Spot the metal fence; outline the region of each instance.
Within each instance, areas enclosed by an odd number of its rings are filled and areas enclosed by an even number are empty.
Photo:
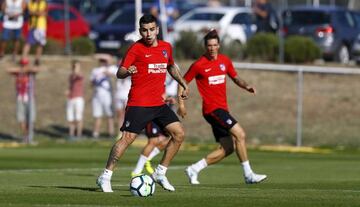
[[[296,132],[296,146],[302,146],[303,135],[302,130],[303,132],[303,105],[304,73],[311,73],[334,74],[347,74],[360,75],[360,69],[341,67],[325,67],[315,66],[297,65],[275,64],[250,63],[234,62],[234,67],[239,69],[258,70],[269,71],[286,72],[290,72],[297,73],[297,109]]]

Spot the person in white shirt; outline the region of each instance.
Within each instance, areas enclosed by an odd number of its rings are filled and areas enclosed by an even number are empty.
[[[1,6],[1,10],[4,14],[3,19],[3,28],[0,47],[0,58],[4,57],[6,47],[6,43],[12,39],[14,40],[14,48],[12,54],[12,59],[15,63],[16,59],[16,55],[18,54],[20,47],[20,41],[22,29],[24,23],[24,19],[23,14],[26,8],[26,4],[25,0],[4,0]]]
[[[132,78],[128,77],[124,79],[117,79],[116,82],[116,88],[114,97],[116,114],[117,119],[118,129],[120,129],[123,124],[125,112],[125,110],[127,103],[128,99],[128,95],[131,85],[131,79]]]
[[[93,69],[91,73],[90,79],[93,90],[92,102],[93,116],[95,118],[95,122],[93,132],[93,137],[98,138],[100,134],[101,123],[101,119],[106,115],[108,122],[108,130],[109,136],[114,136],[113,104],[112,106],[113,100],[112,95],[113,91],[111,83],[111,77],[114,76],[114,71],[117,71],[117,67],[114,65],[110,65],[111,61],[111,56],[103,54],[101,55],[95,56],[99,61],[99,67]]]

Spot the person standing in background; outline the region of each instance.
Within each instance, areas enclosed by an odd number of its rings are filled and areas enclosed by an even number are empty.
[[[272,32],[276,32],[278,26],[278,22],[276,14],[272,6],[268,1],[269,0],[256,0],[253,9],[254,14],[255,12],[256,18],[257,32],[266,32],[264,33]]]
[[[157,18],[160,22],[164,22],[166,23],[167,31],[171,30],[175,21],[179,16],[179,11],[176,3],[171,1],[172,0],[164,0],[165,8],[165,14],[163,15],[161,15],[160,2],[160,0],[156,0],[152,7],[150,9],[150,14],[151,14]],[[159,39],[164,39],[164,37],[162,33],[162,30],[160,30],[159,35]]]
[[[31,46],[36,45],[35,58],[34,65],[38,66],[39,64],[40,66],[40,58],[42,54],[43,48],[45,46],[47,39],[46,41],[47,18],[47,4],[46,0],[30,0],[27,6],[29,14],[29,29],[30,29],[27,37],[26,42],[23,48],[22,58],[28,58],[29,53],[31,48]]]
[[[69,139],[72,140],[76,137],[77,138],[82,138],[83,122],[83,113],[85,104],[84,99],[84,77],[81,72],[81,66],[79,61],[73,60],[71,65],[71,73],[69,77],[69,87],[66,93],[67,97],[66,112],[67,120],[69,124]]]
[[[127,104],[129,91],[131,86],[131,79],[132,78],[128,77],[124,79],[117,79],[116,82],[116,88],[114,97],[115,101],[115,106],[117,121],[118,129],[122,128],[121,127],[123,124],[125,113],[126,106]],[[117,68],[116,69],[116,70],[114,74],[116,74]],[[121,135],[121,133],[120,129],[119,132]]]
[[[16,56],[18,55],[20,46],[20,41],[22,29],[24,23],[24,19],[23,14],[26,8],[26,4],[25,0],[4,0],[1,6],[1,10],[4,14],[3,19],[3,26],[2,37],[0,47],[0,58],[2,58],[5,54],[6,47],[6,43],[11,39],[15,40],[14,41],[14,46],[12,54],[12,61],[16,63]]]
[[[33,75],[38,72],[38,68],[33,67],[29,67],[29,59],[21,59],[19,63],[21,67],[6,70],[12,75],[14,75],[15,79],[16,89],[16,116],[19,123],[24,143],[29,143],[29,128],[30,122],[34,123],[36,114],[35,107],[34,88],[34,84],[32,81]]]
[[[91,73],[90,79],[93,90],[92,103],[93,112],[93,116],[95,120],[93,132],[93,137],[98,138],[100,134],[101,124],[101,120],[103,116],[106,116],[108,123],[108,130],[109,136],[113,136],[114,134],[113,104],[113,91],[112,86],[111,79],[114,75],[113,71],[117,70],[116,66],[110,64],[112,59],[110,55],[104,54],[99,54],[94,58],[97,58],[99,62],[99,67],[94,68]]]

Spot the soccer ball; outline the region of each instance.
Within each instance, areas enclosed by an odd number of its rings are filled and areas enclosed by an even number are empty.
[[[131,179],[130,186],[130,192],[135,196],[145,197],[154,195],[155,189],[155,183],[153,179],[150,176],[143,174],[142,175],[136,176]]]

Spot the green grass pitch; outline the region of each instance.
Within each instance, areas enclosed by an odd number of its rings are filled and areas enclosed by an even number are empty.
[[[276,207],[287,206],[360,206],[360,155],[358,151],[332,151],[328,153],[297,153],[250,150],[249,154],[252,166],[255,172],[267,174],[268,178],[264,183],[252,185],[244,184],[241,165],[234,154],[217,164],[202,171],[199,178],[201,185],[191,187],[184,173],[185,166],[190,164],[202,158],[210,149],[202,149],[195,151],[181,150],[173,161],[172,166],[168,171],[168,177],[170,181],[176,188],[176,192],[166,192],[157,184],[154,196],[145,198],[131,196],[128,185],[130,180],[130,173],[135,164],[141,149],[131,146],[119,163],[112,179],[114,193],[101,193],[95,184],[95,180],[103,168],[110,149],[110,143],[94,142],[85,143],[55,144],[28,147],[10,148],[0,148],[0,207],[11,206],[15,207],[30,206],[58,206],[62,207],[93,206],[209,206],[272,206]],[[159,161],[160,155],[153,161],[154,165]]]

